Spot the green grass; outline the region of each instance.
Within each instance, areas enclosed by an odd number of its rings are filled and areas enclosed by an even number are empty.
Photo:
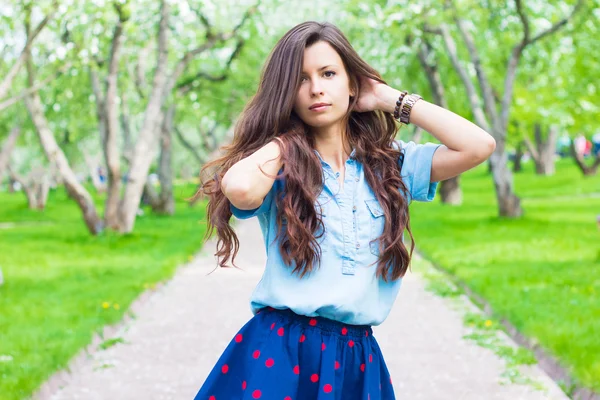
[[[596,217],[600,212],[600,176],[584,178],[569,159],[558,163],[556,175],[549,177],[535,176],[529,164],[525,171],[515,176],[516,193],[522,198],[525,215],[519,219],[505,219],[497,217],[497,209],[492,180],[483,166],[463,175],[461,182],[464,194],[463,205],[456,207],[443,205],[438,198],[431,204],[415,203],[411,206],[411,221],[418,249],[430,260],[454,275],[490,303],[497,317],[506,318],[521,332],[540,344],[560,361],[578,382],[600,393],[600,232],[596,225]]]
[[[190,208],[181,200],[193,194],[193,186],[181,186],[176,188],[178,199],[176,216],[170,217],[159,217],[148,212],[137,219],[134,232],[128,235],[106,234],[94,238],[86,231],[79,210],[61,189],[51,193],[45,212],[27,210],[25,195],[0,193],[0,260],[5,282],[0,288],[0,400],[26,399],[54,372],[67,366],[69,359],[90,342],[95,332],[99,332],[104,325],[118,322],[136,297],[144,290],[172,276],[177,265],[185,262],[201,248],[205,229],[205,207]],[[106,341],[100,346],[106,348],[117,342]]]

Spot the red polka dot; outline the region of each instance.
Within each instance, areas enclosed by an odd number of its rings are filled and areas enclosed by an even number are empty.
[[[211,396],[210,395],[209,400],[216,400],[216,397],[215,396]]]
[[[352,340],[351,339],[348,343],[349,346],[352,347],[354,346],[354,341]]]
[[[366,329],[365,333],[365,337],[368,337],[369,335],[369,333]]]
[[[252,397],[255,399],[256,399],[260,398],[262,394],[260,390],[256,390],[252,393]]]
[[[371,363],[373,359],[372,354],[369,354],[369,362]]]
[[[360,366],[360,369],[363,373],[365,370],[365,365],[363,362]]]
[[[260,356],[260,352],[259,350],[255,350],[253,353],[253,357],[256,359],[258,359]]]
[[[286,400],[291,400],[293,399],[289,396],[287,396],[283,399]]]
[[[306,338],[304,334],[303,333],[300,337],[299,342],[304,342]]]
[[[332,385],[328,384],[325,384],[323,388],[324,392],[326,393],[330,393],[332,390]]]
[[[298,375],[299,373],[299,367],[297,364],[293,369],[294,374]]]
[[[341,331],[342,335],[346,335],[347,333],[347,328],[345,327],[343,327]]]
[[[227,364],[226,364],[224,365],[223,365],[221,369],[222,371],[222,373],[226,374],[228,372],[229,368]]]
[[[239,343],[241,342],[243,338],[242,334],[237,334],[235,338],[235,340],[238,344]]]
[[[317,324],[317,320],[313,318],[311,320],[310,318],[309,325],[314,326],[318,325]]]
[[[269,368],[273,366],[274,364],[274,360],[271,358],[270,358],[266,360],[265,365]]]
[[[245,390],[247,386],[247,382],[245,381],[243,381],[242,384],[242,389]]]
[[[325,343],[322,343],[322,346],[321,347],[323,352],[326,348],[326,347]]]
[[[336,369],[336,370],[340,368],[340,364],[337,360],[336,362],[335,360],[334,369]]]
[[[312,382],[316,382],[320,379],[319,378],[318,374],[312,374],[310,379],[311,379]]]
[[[273,322],[270,328],[272,330],[273,330],[275,326],[275,322],[274,324]]]
[[[282,327],[280,327],[277,332],[277,333],[279,336],[283,336],[284,334],[284,328]]]

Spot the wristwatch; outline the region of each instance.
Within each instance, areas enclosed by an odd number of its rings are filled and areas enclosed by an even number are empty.
[[[401,107],[400,118],[400,122],[407,125],[409,124],[411,110],[415,103],[422,98],[420,95],[414,93],[407,96]]]

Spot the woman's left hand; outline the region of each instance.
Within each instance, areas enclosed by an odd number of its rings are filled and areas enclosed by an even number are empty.
[[[373,111],[379,109],[380,104],[380,100],[378,92],[380,91],[382,86],[388,86],[373,79],[361,76],[360,89],[360,94],[356,105],[352,111],[363,112]]]

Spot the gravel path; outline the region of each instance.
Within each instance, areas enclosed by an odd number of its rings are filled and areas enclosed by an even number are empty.
[[[173,279],[156,290],[145,293],[131,307],[136,316],[107,331],[110,335],[123,341],[105,350],[93,350],[94,345],[73,360],[70,373],[61,372],[52,377],[40,390],[34,398],[59,400],[74,399],[119,399],[192,399],[221,353],[237,331],[251,316],[248,299],[261,274],[265,261],[265,253],[258,221],[254,219],[237,221],[236,229],[241,245],[236,264],[245,270],[219,269],[208,275],[215,265],[214,251],[215,241],[209,241],[195,259],[180,268]],[[397,399],[477,399],[525,399],[568,399],[555,383],[536,366],[521,369],[522,376],[532,378],[537,384],[502,384],[506,362],[490,351],[462,337],[471,330],[463,325],[464,310],[451,305],[449,299],[439,297],[426,290],[424,280],[419,274],[409,273],[405,278],[400,294],[388,319],[380,326],[373,328],[393,377]],[[515,346],[504,334],[500,336],[508,345]],[[475,309],[470,303],[465,303],[466,308]]]

